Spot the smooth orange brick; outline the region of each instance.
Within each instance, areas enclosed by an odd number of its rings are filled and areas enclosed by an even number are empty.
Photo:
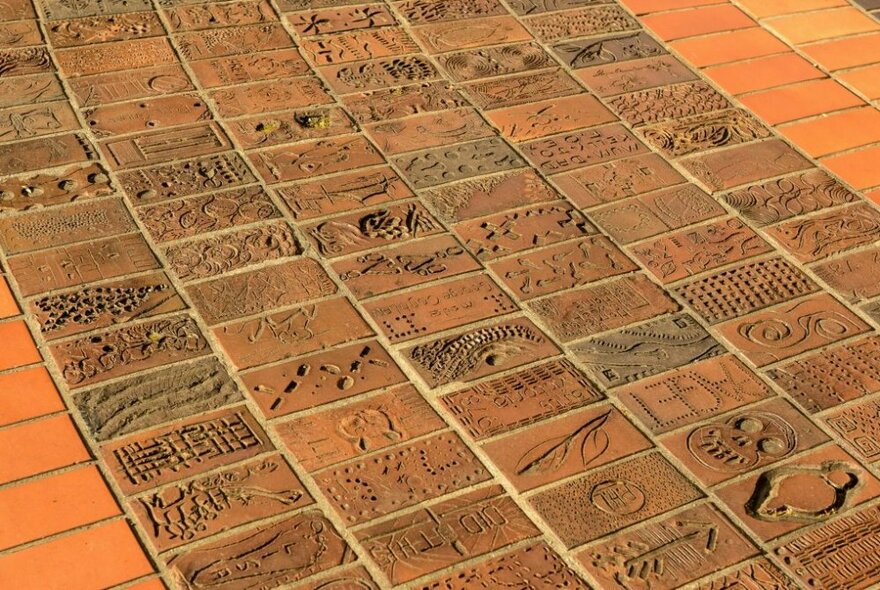
[[[872,201],[876,203],[880,204],[880,190],[876,190],[865,194],[866,197]]]
[[[19,307],[15,301],[7,282],[4,278],[0,277],[0,319],[11,317],[20,313]]]
[[[753,20],[740,10],[732,6],[713,6],[711,7],[660,14],[646,17],[642,19],[644,25],[652,30],[664,40],[670,40],[758,26]]]
[[[846,182],[857,189],[866,189],[880,186],[880,145],[838,156],[823,159],[822,163]]]
[[[849,5],[847,0],[739,0],[739,4],[753,15],[760,18],[771,16],[781,15]]]
[[[685,39],[670,43],[671,47],[678,51],[685,58],[697,67],[705,67],[771,55],[790,51],[790,47],[762,28],[751,28],[735,31],[731,31],[704,37]]]
[[[6,425],[21,421],[64,410],[65,406],[49,374],[44,367],[40,366],[0,375],[0,426]]]
[[[638,15],[686,8],[691,8],[710,5],[725,4],[730,0],[621,0],[622,3]]]
[[[0,370],[4,370],[34,363],[41,361],[41,357],[35,345],[32,337],[24,321],[23,320],[0,323]]]
[[[869,67],[847,72],[840,73],[838,76],[840,80],[848,84],[871,100],[880,99],[880,63]]]
[[[821,66],[831,71],[876,63],[880,63],[880,34],[871,34],[853,38],[841,39],[806,46],[801,48],[804,53]]]
[[[719,66],[705,70],[706,74],[715,81],[724,89],[734,94],[738,94],[767,89],[823,77],[823,73],[801,57],[793,53],[787,53],[734,64]]]
[[[0,430],[0,484],[35,475],[89,460],[91,456],[84,446],[76,428],[68,415],[60,415]]]
[[[97,469],[89,466],[16,485],[0,490],[0,521],[3,525],[0,529],[0,550],[98,521],[119,514],[120,510]]]
[[[880,25],[872,18],[852,7],[848,7],[781,17],[764,23],[769,27],[794,44],[802,44],[829,39],[880,30]]]
[[[796,120],[802,118],[864,105],[864,102],[836,81],[828,79],[822,79],[752,94],[740,98],[741,102],[756,114],[772,125]]]
[[[43,543],[0,557],[0,588],[20,590],[94,590],[111,587],[151,573],[153,569],[125,520],[118,520]]]
[[[862,146],[880,142],[880,111],[870,107],[865,107],[789,125],[780,129],[783,134],[809,154],[815,157],[819,157]]]

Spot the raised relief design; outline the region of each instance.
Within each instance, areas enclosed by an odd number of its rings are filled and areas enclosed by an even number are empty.
[[[290,24],[300,35],[307,36],[321,35],[346,31],[354,31],[362,29],[369,29],[396,24],[395,19],[387,7],[380,5],[372,6],[344,6],[313,11],[288,16],[287,19]]]
[[[791,521],[805,523],[822,522],[848,506],[851,492],[862,485],[861,473],[846,462],[838,461],[828,461],[818,466],[806,465],[794,465],[777,467],[763,472],[757,479],[754,492],[745,505],[746,512],[751,516],[760,520],[775,522],[782,521]],[[788,480],[804,481],[811,480],[811,487],[817,489],[828,487],[832,497],[826,505],[813,506],[815,498],[804,498],[805,502],[803,506],[798,505],[798,493],[794,492],[793,496],[790,500],[783,489]],[[814,494],[825,496],[821,492]]]
[[[455,227],[455,231],[464,242],[466,247],[480,260],[488,260],[553,244],[574,238],[597,233],[596,229],[578,209],[563,201],[557,201],[461,223]]]
[[[102,144],[101,147],[113,168],[130,168],[157,164],[180,158],[205,155],[230,149],[229,141],[217,123],[212,121],[190,126],[182,127],[120,139],[111,140]]]
[[[309,511],[269,525],[259,526],[223,539],[177,555],[169,560],[169,566],[177,583],[185,590],[268,590],[285,586],[315,574],[353,561],[356,557],[328,520],[316,511]]]
[[[361,136],[326,139],[296,145],[272,148],[249,156],[261,176],[269,183],[305,179],[319,175],[345,171],[360,167],[384,163],[384,159],[376,149]]]
[[[130,378],[120,382],[95,388],[76,394],[74,400],[78,410],[95,439],[102,442],[175,420],[212,411],[218,408],[241,400],[242,396],[235,383],[215,357],[191,363],[175,366]]]
[[[396,3],[397,10],[412,24],[417,24],[470,19],[480,17],[495,16],[507,14],[503,6],[495,0],[407,0],[403,2]]]
[[[412,203],[404,205],[395,205],[368,213],[351,215],[323,222],[307,228],[308,234],[320,253],[330,257],[338,256],[376,247],[391,242],[400,242],[440,232],[442,228],[419,203]]]
[[[880,339],[872,337],[838,347],[828,349],[822,352],[769,371],[769,375],[775,381],[797,401],[809,411],[815,413],[876,392],[880,389]]]
[[[271,23],[206,30],[188,33],[182,33],[176,36],[176,42],[183,57],[190,61],[209,58],[253,53],[266,50],[288,48],[293,44],[287,32],[280,23]]]
[[[118,177],[123,189],[135,205],[139,205],[233,187],[257,181],[239,155],[232,153],[228,153],[183,160],[179,162],[132,171],[119,173]]]
[[[0,77],[4,78],[8,77],[49,72],[55,70],[47,48],[45,47],[28,47],[30,48],[10,49],[6,49],[0,50]]]
[[[74,18],[53,22],[47,28],[49,38],[53,46],[57,48],[90,45],[107,42],[162,36],[165,32],[157,15],[153,12],[141,12],[139,13],[117,14],[110,16],[96,16],[81,18]]]
[[[353,32],[307,40],[303,40],[303,48],[313,64],[320,65],[331,65],[420,52],[419,47],[402,28],[392,27],[386,27],[382,29]]]
[[[591,7],[539,16],[528,19],[528,24],[535,32],[537,37],[545,41],[553,41],[564,38],[579,37],[622,32],[639,28],[639,24],[620,7],[615,5]]]
[[[48,207],[74,201],[112,194],[113,190],[110,179],[105,170],[98,164],[91,164],[84,167],[68,167],[58,172],[33,176],[9,177],[0,181],[0,215],[6,212]]]
[[[149,0],[91,0],[85,3],[78,0],[40,0],[39,3],[50,20],[67,18],[115,14],[133,11],[148,11],[153,9]]]
[[[643,275],[635,275],[596,286],[552,296],[530,304],[535,313],[546,323],[551,331],[564,342],[585,338],[599,332],[610,330],[676,310],[680,307],[663,291]]]
[[[550,354],[556,349],[532,323],[525,320],[516,320],[509,322],[470,330],[458,335],[446,337],[413,347],[405,353],[408,358],[433,386],[479,377],[488,373],[500,371]]]
[[[857,196],[825,172],[816,169],[799,174],[736,191],[724,196],[724,200],[752,222],[760,226],[764,226],[805,214],[818,211],[838,205],[858,201]]]
[[[708,334],[696,321],[685,313],[662,318],[585,341],[573,347],[575,354],[589,368],[596,379],[605,386],[615,386],[633,382],[646,377],[723,353],[723,347]]]
[[[481,269],[479,265],[455,239],[448,235],[444,235],[382,251],[367,254],[335,263],[333,267],[335,271],[356,297],[361,298],[370,297],[402,288]]]
[[[225,118],[276,111],[291,108],[307,108],[332,102],[332,98],[327,94],[321,81],[313,76],[276,80],[212,91],[210,96],[216,106],[218,115]]]
[[[406,378],[381,345],[374,341],[340,347],[307,356],[290,362],[247,373],[241,377],[266,417],[275,417],[306,409],[405,382]]]
[[[563,60],[567,65],[575,69],[606,64],[659,56],[667,53],[658,42],[645,32],[641,31],[636,33],[626,35],[566,42],[555,46],[554,50]]]
[[[770,364],[818,347],[868,331],[870,327],[828,294],[822,294],[769,311],[760,312],[721,326],[718,330],[750,360],[759,366]]]
[[[310,503],[310,498],[293,472],[280,456],[273,456],[165,488],[142,497],[131,503],[132,509],[148,532],[148,537],[153,546],[161,551],[203,538],[231,527],[291,510]]]
[[[8,110],[0,111],[0,141],[10,141],[28,139],[65,131],[78,130],[80,126],[72,109],[66,101],[36,105],[15,107]]]
[[[371,558],[393,584],[399,584],[458,563],[464,558],[474,558],[538,534],[538,530],[499,486],[490,486],[419,510],[358,531],[357,536]],[[496,584],[503,579],[504,569],[490,573],[489,584]],[[514,583],[519,584],[523,581],[517,578]]]
[[[300,111],[254,117],[229,123],[232,135],[236,138],[243,149],[264,147],[355,132],[355,128],[350,119],[342,109],[338,108],[320,109]]]
[[[837,210],[833,212],[808,218],[789,221],[773,228],[768,231],[800,260],[806,262],[823,259],[833,254],[864,245],[874,244],[880,236],[880,213],[869,204],[861,203]]]
[[[33,76],[23,77],[0,77],[0,108],[4,108],[22,105],[28,105],[65,99],[64,91],[57,77],[52,74],[38,74]]]
[[[778,567],[765,558],[761,558],[749,562],[735,571],[698,586],[695,590],[797,590],[798,587],[794,581],[783,573]]]
[[[165,319],[152,320],[139,324],[127,326],[103,333],[85,337],[52,346],[51,350],[64,378],[70,386],[74,388],[168,363],[207,354],[211,349],[193,320],[187,316],[177,316]]]
[[[179,64],[163,66],[140,68],[136,70],[94,75],[69,79],[68,83],[82,107],[86,107],[141,98],[156,97],[175,93],[196,90],[186,73]]]
[[[531,36],[525,28],[515,19],[508,15],[502,16],[432,24],[414,29],[413,33],[421,42],[427,53],[439,53],[468,48],[531,40]]]
[[[177,293],[172,284],[164,274],[153,274],[147,276],[122,280],[41,297],[31,302],[31,309],[45,338],[54,339],[174,311],[185,309],[186,305]]]
[[[447,432],[363,457],[314,474],[315,483],[325,492],[328,501],[348,524],[357,524],[490,479],[491,475],[456,435]]]
[[[825,422],[843,439],[847,441],[859,454],[870,462],[880,461],[880,401],[865,402],[850,406],[843,410],[836,412],[825,418]]]
[[[162,36],[157,38],[138,39],[59,50],[55,54],[62,71],[69,76],[79,76],[145,68],[164,65],[176,64],[178,60],[168,40]]]
[[[184,281],[212,277],[251,265],[296,255],[302,251],[290,228],[285,224],[274,224],[226,233],[219,236],[194,241],[168,248],[165,252],[169,267]]]
[[[209,323],[218,323],[264,311],[268,309],[294,304],[332,294],[337,291],[337,287],[315,260],[309,258],[295,260],[278,265],[200,283],[188,289],[195,305]]]
[[[562,360],[542,364],[491,380],[445,396],[441,399],[448,410],[462,425],[473,438],[480,440],[549,418],[600,400],[602,396],[582,373],[570,361]]]
[[[635,126],[653,123],[669,119],[678,119],[728,108],[731,103],[704,81],[666,86],[622,95],[610,99],[609,104],[623,119]]]
[[[389,155],[480,139],[496,135],[495,131],[472,109],[461,109],[459,110],[424,114],[405,119],[381,123],[368,126],[367,130],[382,152]]]
[[[412,115],[439,111],[467,106],[467,100],[450,84],[443,81],[433,81],[390,89],[381,89],[359,94],[349,95],[343,98],[351,113],[359,123],[374,123],[396,119]]]
[[[545,173],[552,174],[606,161],[647,152],[647,148],[626,129],[621,125],[616,124],[562,135],[547,139],[538,140],[525,144],[522,148],[527,158]]]
[[[417,54],[409,56],[391,57],[368,61],[335,66],[329,66],[322,68],[328,82],[337,92],[342,93],[358,92],[386,88],[390,86],[398,86],[431,80],[439,76],[433,64],[425,57]]]
[[[396,158],[395,162],[402,172],[416,188],[425,188],[444,183],[519,167],[526,163],[500,138],[489,138],[470,143],[419,152]]]
[[[737,473],[743,473],[757,467],[786,457],[794,452],[798,444],[798,434],[789,422],[777,414],[757,411],[745,411],[734,415],[721,423],[711,423],[694,429],[687,437],[687,448],[691,455],[702,465],[714,471]]]
[[[465,86],[467,92],[475,104],[486,110],[513,106],[537,100],[542,100],[578,94],[581,90],[577,83],[562,70],[520,75],[471,83]]]
[[[532,496],[529,502],[569,548],[611,533],[632,524],[686,504],[699,498],[703,495],[658,453],[651,453],[594,472]]]
[[[783,259],[773,258],[743,265],[722,271],[679,287],[675,290],[695,312],[709,322],[713,323],[736,318],[751,312],[818,291],[819,287],[801,271]]]
[[[185,31],[233,26],[250,25],[276,21],[277,18],[270,4],[264,0],[245,0],[222,4],[201,4],[170,9],[165,11],[172,31]]]
[[[644,129],[643,132],[648,142],[668,155],[678,157],[715,148],[729,146],[769,137],[771,132],[751,115],[742,110],[725,110],[653,125]]]
[[[213,192],[204,196],[172,201],[139,209],[138,217],[155,240],[161,242],[197,236],[232,227],[277,218],[281,215],[265,192],[259,187]]]
[[[640,420],[652,433],[660,434],[762,399],[771,395],[770,388],[733,356],[725,355],[693,363],[678,369],[622,387],[614,393]]]
[[[877,276],[880,271],[880,249],[872,248],[814,266],[813,271],[833,289],[851,303],[858,303],[875,297],[880,294],[880,286],[873,278]]]
[[[461,82],[502,75],[520,73],[557,66],[556,62],[537,43],[522,43],[495,47],[481,48],[448,54],[438,57],[439,62],[453,80]]]
[[[344,407],[284,423],[277,428],[279,434],[302,466],[309,471],[315,470],[392,446],[443,428],[445,423],[413,387],[406,387],[360,401],[353,401]]]
[[[209,88],[275,79],[285,77],[299,76],[311,73],[311,69],[295,48],[270,51],[263,51],[253,54],[235,55],[212,59],[201,60],[189,64],[190,69],[204,88]]]

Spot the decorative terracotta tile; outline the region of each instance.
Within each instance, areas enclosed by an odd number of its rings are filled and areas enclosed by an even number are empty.
[[[55,69],[48,51],[46,47],[30,47],[28,48],[6,49],[0,51],[0,62],[4,63],[3,75],[6,77],[51,72]]]
[[[631,30],[639,29],[639,23],[634,19],[621,7],[614,5],[596,6],[532,17],[526,20],[529,26],[536,32],[536,36],[543,41],[548,42],[566,38],[581,37],[615,33]]]
[[[489,264],[490,267],[517,296],[521,301],[585,285],[601,279],[637,270],[637,266],[607,238],[600,235],[575,242],[568,242]]]
[[[651,448],[653,444],[618,411],[609,405],[602,405],[568,415],[564,418],[545,421],[538,425],[495,440],[482,446],[483,450],[500,470],[518,490],[527,490],[563,479],[598,467],[629,455]]]
[[[587,86],[592,91],[601,96],[606,97],[628,92],[634,92],[668,84],[676,84],[696,79],[696,75],[676,58],[670,55],[657,55],[659,56],[618,63],[609,63],[579,70],[577,75]]]
[[[214,28],[249,25],[274,22],[278,20],[270,4],[265,0],[244,0],[226,4],[200,4],[192,6],[183,6],[164,10],[172,32],[196,30]]]
[[[102,74],[124,70],[132,70],[177,63],[177,58],[166,38],[149,38],[147,39],[135,39],[99,45],[92,45],[56,51],[55,55],[62,72],[69,76],[80,76],[94,74]]]
[[[661,439],[662,445],[679,459],[682,463],[703,485],[712,486],[738,476],[770,465],[828,441],[828,436],[795,409],[790,403],[779,398],[735,412]]]
[[[570,67],[576,69],[622,62],[639,59],[660,56],[668,53],[655,39],[642,31],[594,39],[589,39],[564,42],[553,47],[555,53]]]
[[[117,174],[123,189],[135,206],[207,192],[212,192],[256,182],[255,178],[240,155],[233,153],[217,154],[185,159],[178,162],[131,171],[123,172]]]
[[[163,36],[165,32],[161,22],[155,12],[136,12],[134,13],[115,14],[111,16],[94,16],[82,18],[71,18],[52,22],[47,28],[48,38],[54,48],[85,46],[92,47],[99,43]]]
[[[332,524],[317,511],[309,511],[269,525],[255,527],[198,548],[175,555],[167,562],[175,579],[182,587],[197,587],[206,576],[220,590],[246,590],[257,584],[264,588],[277,588],[300,580],[312,574],[354,561],[356,557]]]
[[[144,530],[149,531],[147,538],[155,550],[162,551],[204,538],[233,527],[309,505],[312,500],[292,470],[280,455],[273,455],[205,476],[159,489],[128,503]],[[217,502],[214,498],[229,498]]]
[[[627,328],[585,341],[573,347],[574,353],[588,369],[596,380],[608,387],[622,385],[721,354],[726,350],[688,314],[677,314],[656,319],[631,328]]]
[[[175,481],[200,474],[220,466],[249,458],[272,449],[271,442],[244,406],[237,406],[226,410],[201,414],[164,427],[142,432],[102,446],[101,454],[109,469],[110,473],[125,494],[134,494]]]
[[[272,418],[315,407],[405,382],[406,378],[382,346],[376,340],[362,343],[339,347],[305,356],[298,359],[244,374],[242,378],[252,397],[266,416]]]
[[[495,131],[472,109],[459,109],[459,110],[417,115],[406,119],[368,125],[366,129],[383,154],[390,155],[470,141],[495,136]]]
[[[172,201],[138,209],[138,217],[155,241],[161,242],[193,237],[236,226],[278,218],[281,214],[274,205],[268,195],[259,186],[213,192],[208,195]]]
[[[22,105],[30,105],[57,100],[63,100],[65,96],[63,89],[57,77],[52,74],[36,74],[28,77],[13,77],[0,80],[0,107],[4,108]]]
[[[378,28],[383,26],[397,24],[388,8],[382,5],[363,5],[361,6],[344,6],[310,11],[287,16],[287,21],[299,35],[310,36],[347,31]]]
[[[179,92],[194,91],[195,87],[184,70],[180,65],[165,65],[154,67],[147,67],[117,72],[73,78],[67,81],[80,104],[83,108],[141,98],[155,98]]]
[[[311,71],[307,63],[295,49],[280,49],[197,61],[189,64],[190,69],[204,88],[210,88],[296,76],[307,74]]]
[[[286,422],[277,426],[277,432],[301,465],[310,472],[344,461],[383,449],[444,428],[446,424],[413,387],[405,386],[367,399],[353,400],[342,407]]]
[[[594,472],[532,496],[529,501],[566,546],[570,548],[595,539],[633,524],[687,504],[704,496],[658,453],[650,453]]]
[[[414,35],[429,54],[439,53],[485,46],[527,41],[533,38],[520,22],[512,16],[496,16],[498,17],[474,18],[457,21],[436,23],[423,26],[412,29]]]
[[[153,165],[181,158],[206,155],[225,151],[231,147],[230,142],[218,124],[212,121],[193,125],[106,141],[99,146],[113,169],[122,169]]]
[[[825,522],[838,513],[847,510],[880,494],[880,481],[861,467],[855,460],[836,445],[829,445],[791,460],[762,470],[750,477],[717,489],[716,494],[756,537],[766,541],[813,524]]]
[[[418,24],[468,19],[491,16],[506,15],[507,12],[502,4],[496,0],[406,0],[401,2],[396,2],[395,7],[410,24]]]
[[[23,295],[27,296],[138,272],[158,269],[160,266],[143,237],[138,234],[128,234],[122,236],[13,257],[9,259],[10,269],[18,282]]]
[[[39,326],[45,338],[50,340],[69,336],[83,332],[111,327],[118,324],[185,309],[186,305],[167,276],[162,273],[152,273],[147,275],[119,280],[92,286],[80,287],[75,290],[54,293],[37,298],[30,302],[30,313]]]
[[[394,162],[406,178],[417,188],[425,188],[448,182],[462,180],[476,176],[499,172],[523,166],[526,164],[514,150],[500,138],[489,138],[474,142],[422,151],[395,158]]]
[[[101,0],[91,3],[85,7],[81,7],[62,0],[41,0],[40,2],[48,19],[52,20],[76,17],[108,15],[134,11],[151,10],[153,5],[147,0],[133,0],[126,2],[115,0]]]
[[[474,82],[464,85],[465,90],[475,104],[486,110],[514,106],[538,100],[545,100],[582,93],[582,89],[570,76],[560,69],[551,71],[510,76]]]
[[[321,254],[330,258],[354,253],[393,243],[405,242],[420,237],[429,236],[443,231],[442,226],[430,216],[426,209],[420,203],[411,202],[403,204],[391,204],[386,208],[341,216],[329,220],[304,227],[310,239]]]
[[[134,223],[120,199],[114,199],[83,203],[37,211],[0,219],[0,245],[7,254],[18,254],[82,241],[90,238],[97,239],[135,230]]]
[[[291,48],[293,44],[287,32],[280,23],[270,23],[184,33],[176,35],[176,43],[182,56],[189,61],[203,59],[255,53],[261,51]]]
[[[302,248],[287,223],[274,223],[246,229],[233,231],[216,236],[174,245],[164,250],[168,268],[177,274],[179,279],[186,281],[213,277],[253,265],[302,254]]]
[[[615,124],[534,141],[523,145],[522,149],[527,158],[544,173],[552,174],[647,152],[647,148],[629,131],[621,125]]]
[[[333,269],[357,298],[366,298],[435,280],[443,279],[460,274],[481,269],[479,264],[452,236],[442,235],[335,262]]]
[[[726,190],[772,177],[790,174],[812,168],[812,163],[802,156],[781,140],[773,139],[733,147],[728,150],[711,152],[704,155],[699,155],[681,161],[681,165],[712,191],[721,191]]]
[[[773,258],[744,264],[709,275],[676,288],[675,292],[685,301],[687,305],[707,322],[714,323],[739,317],[748,313],[781,303],[818,291],[819,287],[800,270],[782,258]]]
[[[811,413],[819,412],[862,397],[880,391],[880,364],[876,360],[880,345],[880,341],[875,337],[870,337],[848,344],[831,348],[769,371],[769,376],[784,390]]]
[[[32,2],[29,0],[6,0],[4,5],[6,10],[0,20],[5,21],[11,21],[23,19],[33,19],[37,18]]]
[[[620,117],[635,127],[671,119],[677,119],[725,109],[731,106],[729,102],[709,84],[699,81],[697,82],[677,84],[646,90],[642,90],[616,96],[608,100],[611,107]]]
[[[110,195],[114,191],[106,171],[97,163],[84,166],[68,167],[53,173],[12,177],[0,182],[0,214],[7,212],[49,207],[78,200],[83,201],[93,197]]]
[[[480,440],[540,421],[601,400],[603,396],[572,363],[565,359],[541,364],[499,377],[447,395],[440,399],[448,410],[473,438]]]
[[[589,572],[607,588],[631,588],[650,584],[651,588],[670,590],[681,587],[694,580],[739,562],[744,558],[756,555],[759,551],[736,527],[711,504],[703,504],[633,532],[616,535],[610,540],[581,552],[578,557]]]
[[[874,546],[880,536],[880,532],[877,505],[821,525],[776,548],[774,552],[797,578],[810,586],[824,589],[838,587],[844,590],[860,590],[868,588],[876,582],[875,565],[878,559]]]
[[[769,252],[773,249],[739,219],[732,218],[680,231],[641,244],[632,248],[633,255],[664,284],[672,282],[728,264]]]
[[[73,109],[64,101],[17,107],[6,110],[0,111],[0,141],[14,141],[33,138],[56,133],[62,131],[78,131],[80,127]]]
[[[776,565],[764,558],[759,558],[748,562],[733,571],[699,585],[695,590],[724,590],[729,588],[760,589],[766,588],[776,590],[797,590],[798,587],[795,582],[780,570]]]
[[[346,173],[317,180],[298,183],[277,188],[276,192],[289,208],[295,220],[303,220],[375,205],[381,203],[409,198],[414,195],[396,173],[388,167],[382,167],[369,170]]]
[[[269,183],[306,179],[319,175],[347,171],[362,167],[384,163],[384,159],[374,147],[361,136],[346,136],[274,148],[248,154],[248,157],[264,180]]]
[[[363,566],[354,566],[353,567],[342,569],[335,569],[333,573],[323,577],[311,578],[310,581],[297,585],[295,590],[323,590],[327,588],[331,589],[335,587],[344,589],[349,587],[355,589],[361,588],[366,589],[374,589],[376,585],[369,573]]]
[[[242,149],[252,149],[337,135],[354,133],[356,129],[349,117],[343,110],[337,107],[318,108],[268,115],[264,115],[227,122],[231,133],[237,140]]]
[[[304,40],[302,46],[311,63],[318,65],[329,65],[359,61],[419,52],[419,46],[410,37],[404,29],[397,27],[385,27],[373,30],[357,31]]]
[[[95,439],[102,442],[165,423],[216,410],[225,405],[241,401],[242,396],[235,383],[216,358],[206,358],[195,362],[175,365],[161,370],[139,375],[117,382],[77,393],[73,399],[87,428]]]
[[[322,302],[247,320],[215,329],[215,335],[233,362],[242,369],[310,353],[342,343],[374,335],[372,330],[346,299],[332,299]]]
[[[596,97],[581,94],[573,96],[506,108],[487,114],[488,119],[499,128],[502,135],[512,141],[519,142],[605,123],[617,121],[614,116]]]
[[[406,358],[429,384],[434,387],[454,382],[471,380],[509,369],[536,360],[544,359],[557,353],[558,349],[528,320],[521,318],[468,330],[412,347],[404,352]]]
[[[769,234],[775,238],[797,258],[802,261],[808,262],[822,259],[834,254],[856,247],[875,243],[880,232],[880,214],[867,203],[861,203],[838,209],[832,212],[803,219],[792,220],[768,230]]]
[[[602,332],[618,328],[679,309],[679,305],[654,283],[642,274],[637,274],[598,285],[556,295],[528,304],[534,313],[544,322],[555,336],[564,342],[581,339]]]
[[[693,184],[684,184],[615,203],[590,212],[589,217],[602,229],[620,243],[627,244],[673,230],[675,230],[725,214],[726,210],[706,193]]]
[[[361,523],[491,479],[491,475],[457,436],[449,431],[368,455],[315,473],[313,478],[328,502],[349,525]]]
[[[880,420],[880,402],[876,400],[857,403],[846,408],[829,414],[824,421],[858,456],[868,462],[877,462],[880,458]]]
[[[677,369],[624,386],[616,390],[615,394],[642,423],[654,434],[660,434],[734,409],[771,396],[771,390],[735,356],[725,355],[697,361]]]
[[[409,56],[391,57],[320,68],[331,88],[341,94],[384,89],[391,86],[401,86],[416,83],[423,83],[440,77],[431,61],[425,57],[418,54]]]
[[[501,486],[490,486],[449,500],[421,508],[416,511],[358,531],[357,537],[369,555],[392,584],[399,584],[461,562],[465,556],[476,557],[539,534],[539,531],[511,499],[504,494]],[[493,575],[491,579],[494,583],[498,579]]]
[[[71,388],[77,388],[158,366],[204,355],[210,352],[210,347],[193,320],[187,316],[173,316],[157,320],[150,320],[140,324],[131,325],[53,345],[50,349],[63,377]]]
[[[679,157],[715,148],[731,146],[769,137],[771,132],[746,111],[732,109],[703,114],[648,126],[642,131],[648,142],[668,156]]]
[[[435,112],[468,106],[467,100],[450,84],[443,81],[434,81],[395,88],[374,90],[369,92],[347,95],[341,98],[357,121],[362,124],[382,122],[418,114]]]
[[[839,182],[820,169],[813,169],[802,173],[735,191],[724,196],[723,200],[755,225],[764,226],[846,203],[853,203],[859,199],[856,195]]]
[[[460,182],[421,192],[419,198],[428,203],[441,219],[448,223],[452,223],[483,216],[534,203],[557,200],[560,196],[530,168]]]
[[[207,106],[197,95],[184,94],[161,98],[89,108],[83,111],[83,115],[92,133],[100,139],[122,134],[135,133],[194,123],[211,118]]]
[[[288,305],[292,305],[334,294],[337,290],[336,286],[316,261],[310,258],[299,258],[288,262],[200,283],[187,288],[193,303],[208,323],[214,324]]]
[[[436,59],[452,80],[462,82],[503,75],[529,72],[533,70],[554,67],[558,65],[537,43],[522,43],[496,47],[480,48],[445,54]]]
[[[15,143],[0,145],[0,175],[4,176],[76,163],[84,163],[99,159],[97,152],[82,134],[68,134],[20,141]]]
[[[292,108],[305,108],[332,103],[332,99],[327,93],[322,82],[317,77],[310,76],[301,78],[280,79],[211,91],[210,96],[216,106],[216,110],[219,116],[227,118],[271,112]]]
[[[516,14],[524,16],[534,14],[538,14],[551,11],[575,8],[591,4],[601,4],[605,0],[508,0],[506,3]]]

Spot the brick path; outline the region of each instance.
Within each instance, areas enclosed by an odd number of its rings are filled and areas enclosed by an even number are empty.
[[[880,210],[865,196],[880,187],[880,128],[871,73],[880,63],[880,25],[868,16],[877,3],[840,0],[409,0],[368,4],[339,0],[36,0],[0,0],[0,565],[0,589],[359,590],[398,587],[425,589],[866,589],[880,584],[880,245]]]

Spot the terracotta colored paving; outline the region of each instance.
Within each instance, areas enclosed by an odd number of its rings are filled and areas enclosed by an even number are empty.
[[[0,588],[177,590],[363,589],[868,589],[880,583],[880,254],[880,211],[862,191],[880,186],[875,98],[855,81],[880,25],[847,0],[403,0],[363,4],[352,0],[0,0],[0,567]],[[839,67],[818,63],[823,50]]]

